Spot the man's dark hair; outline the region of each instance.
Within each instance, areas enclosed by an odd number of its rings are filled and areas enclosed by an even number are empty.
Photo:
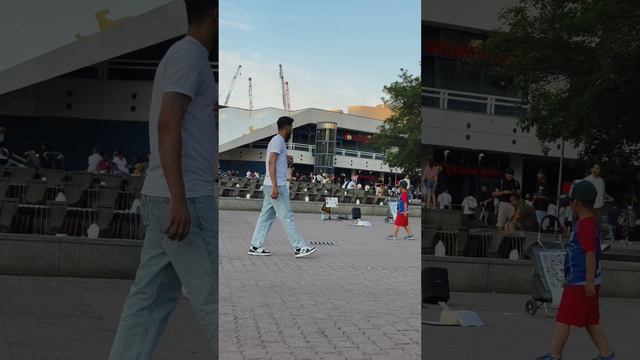
[[[188,22],[189,26],[196,24],[207,18],[211,14],[209,13],[218,7],[218,0],[185,0],[185,4],[187,15]]]
[[[286,116],[283,116],[279,118],[277,122],[278,130],[280,131],[284,129],[284,128],[288,126],[292,126],[294,119],[290,117]]]

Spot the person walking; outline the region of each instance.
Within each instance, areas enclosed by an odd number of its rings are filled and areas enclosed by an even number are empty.
[[[263,245],[274,220],[277,216],[281,221],[293,248],[295,257],[305,257],[315,252],[317,248],[307,246],[303,238],[296,227],[294,216],[290,203],[287,176],[288,168],[293,162],[293,158],[287,154],[286,141],[290,138],[293,128],[293,118],[284,115],[277,120],[278,132],[269,142],[265,164],[266,168],[266,174],[263,186],[264,198],[262,209],[258,218],[248,254],[255,256],[268,256],[272,253],[264,249]]]
[[[409,184],[403,179],[400,183],[401,196],[397,204],[397,211],[396,218],[394,224],[393,230],[393,234],[388,236],[386,240],[397,240],[397,237],[400,227],[403,227],[407,233],[407,236],[404,237],[405,240],[415,240],[415,237],[413,233],[409,224],[409,199],[407,191]]]
[[[587,181],[580,181],[574,185],[570,192],[571,208],[578,218],[570,239],[564,265],[565,283],[554,326],[551,344],[551,351],[536,360],[557,360],[562,359],[562,353],[569,337],[570,326],[585,328],[599,353],[595,360],[615,360],[615,355],[600,324],[600,315],[599,306],[600,288],[602,281],[600,259],[600,239],[599,222],[595,217],[593,206],[598,195],[595,186]]]
[[[218,158],[217,128],[214,110],[217,105],[217,88],[208,58],[217,45],[218,11],[217,2],[208,0],[185,0],[189,30],[186,36],[172,45],[159,63],[153,83],[149,121],[149,135],[151,154],[150,167],[142,189],[141,212],[145,228],[145,236],[138,269],[124,306],[109,360],[151,360],[160,337],[181,295],[181,287],[185,289],[198,320],[206,332],[214,359],[218,358],[218,212],[215,184]]]

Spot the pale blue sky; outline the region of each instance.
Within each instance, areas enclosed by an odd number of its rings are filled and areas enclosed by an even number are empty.
[[[278,75],[278,64],[283,64],[285,77],[289,81],[292,109],[315,107],[329,109],[339,108],[346,111],[349,105],[375,105],[380,103],[383,86],[395,80],[401,67],[419,75],[421,10],[419,0],[341,0],[305,1],[297,0],[220,0],[220,103],[224,102],[231,80],[238,65],[243,65],[243,70],[229,102],[230,106],[248,108],[248,76],[253,78],[253,96],[254,108],[271,106],[282,108],[281,88]]]

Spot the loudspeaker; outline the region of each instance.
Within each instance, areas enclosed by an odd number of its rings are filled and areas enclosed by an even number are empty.
[[[353,207],[355,208],[352,208],[352,219],[360,219],[361,217],[361,209],[357,207]]]
[[[439,268],[427,267],[422,272],[422,303],[436,304],[441,301],[446,303],[450,299],[448,276],[448,271],[444,268]]]

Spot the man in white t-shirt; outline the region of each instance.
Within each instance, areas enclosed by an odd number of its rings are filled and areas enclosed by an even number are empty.
[[[309,255],[316,251],[316,247],[308,247],[296,227],[293,213],[290,206],[288,181],[289,175],[289,165],[293,165],[293,158],[287,154],[286,142],[292,134],[294,121],[291,117],[283,116],[277,120],[278,132],[269,142],[265,163],[266,173],[263,187],[264,197],[262,209],[258,219],[248,254],[256,256],[268,256],[272,253],[264,249],[263,245],[274,220],[277,216],[281,221],[291,244],[294,249],[294,254],[296,258]]]
[[[212,351],[211,358],[218,359],[218,210],[215,186],[218,157],[218,132],[215,112],[218,88],[210,66],[209,53],[217,49],[218,9],[217,1],[203,0],[185,0],[189,28],[186,36],[171,46],[158,65],[153,83],[149,117],[150,163],[143,187],[140,212],[145,224],[145,237],[140,258],[140,264],[123,309],[109,360],[150,359],[154,357],[155,348],[171,313],[175,309],[184,286],[198,320],[206,332]]]
[[[93,147],[93,153],[88,158],[88,167],[87,171],[92,174],[98,174],[97,167],[99,163],[103,160],[102,155],[101,157],[99,148],[95,147],[94,149]]]
[[[595,186],[597,193],[596,200],[594,206],[594,210],[598,218],[602,217],[602,212],[605,202],[610,202],[614,200],[611,196],[606,193],[605,185],[605,181],[601,176],[601,166],[597,163],[593,163],[591,169],[591,174],[583,179],[591,182]]]
[[[448,189],[445,189],[437,198],[438,207],[441,209],[450,210],[451,208],[452,202],[452,198],[448,191]]]

